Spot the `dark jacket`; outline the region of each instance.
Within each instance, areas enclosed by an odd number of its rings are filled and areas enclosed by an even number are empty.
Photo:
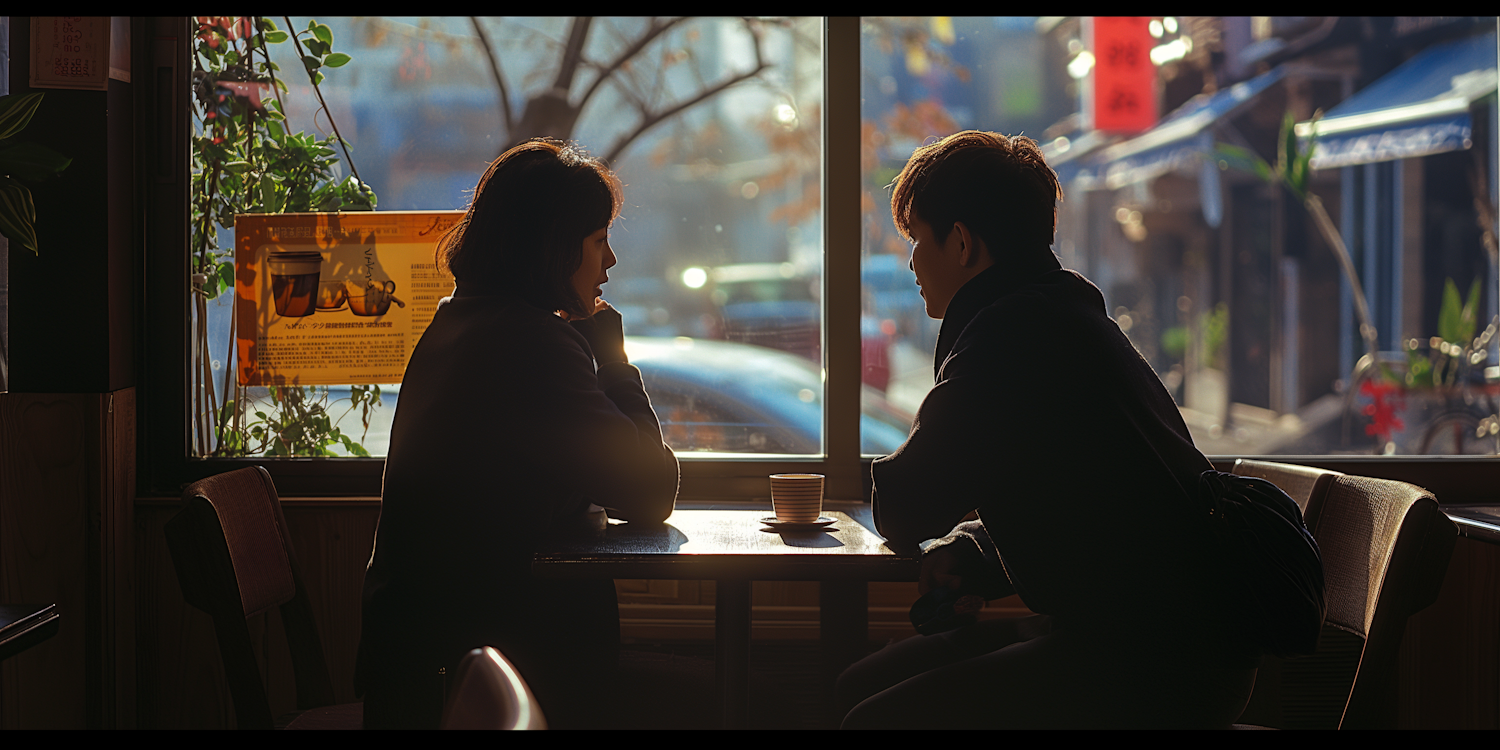
[[[1175,404],[1152,369],[1106,312],[1101,292],[1080,274],[1062,269],[1049,250],[1028,263],[991,267],[965,284],[953,298],[941,327],[935,361],[936,385],[923,401],[908,440],[897,452],[873,463],[874,512],[879,531],[897,547],[947,535],[966,514],[976,509],[1013,588],[1032,611],[1053,615],[1060,626],[1110,626],[1143,615],[1192,617],[1206,583],[1194,562],[1202,557],[1192,496],[1199,474],[1212,466],[1196,448]]]
[[[611,515],[637,521],[660,522],[673,512],[679,465],[663,438],[636,367],[619,361],[597,368],[587,341],[571,324],[515,298],[464,295],[443,300],[408,363],[392,428],[376,541],[363,588],[363,629],[356,680],[364,683],[394,660],[450,661],[476,645],[505,645],[525,651],[543,639],[580,641],[588,648],[603,648],[618,627],[612,582],[563,583],[533,580],[529,572],[535,540],[583,517],[590,502],[612,509]]]

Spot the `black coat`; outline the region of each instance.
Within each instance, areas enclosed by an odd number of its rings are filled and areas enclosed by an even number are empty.
[[[1177,407],[1154,372],[1106,312],[1101,292],[1080,274],[1062,269],[1048,250],[1028,262],[990,267],[957,292],[942,324],[935,360],[936,384],[919,409],[911,435],[898,451],[873,463],[874,512],[879,531],[898,547],[948,535],[966,514],[976,509],[1013,588],[1032,611],[1052,615],[1059,624],[1113,627],[1141,616],[1193,618],[1211,581],[1205,581],[1193,494],[1199,475],[1212,466],[1196,448]]]
[[[673,512],[679,465],[663,438],[636,367],[622,362],[596,367],[587,341],[570,323],[515,298],[466,295],[461,291],[442,302],[408,363],[392,428],[376,541],[364,584],[363,627],[356,681],[368,685],[397,661],[449,664],[476,645],[507,646],[514,661],[526,662],[526,651],[573,644],[603,653],[616,646],[618,626],[612,581],[560,583],[533,579],[528,571],[536,540],[582,518],[591,502],[611,509],[611,516],[658,523]]]

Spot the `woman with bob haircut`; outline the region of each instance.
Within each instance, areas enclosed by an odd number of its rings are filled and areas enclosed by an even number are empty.
[[[606,682],[618,657],[618,612],[613,581],[541,581],[528,574],[536,540],[583,521],[592,503],[633,522],[661,523],[674,509],[679,469],[644,390],[640,373],[625,357],[621,316],[600,297],[615,258],[607,233],[622,204],[621,183],[604,165],[571,145],[540,138],[517,146],[495,160],[480,180],[466,215],[437,243],[436,263],[454,273],[454,295],[443,299],[408,363],[392,428],[375,545],[365,579],[356,687],[364,692],[365,727],[436,727],[441,716],[446,676],[473,647],[494,646],[512,660],[544,706],[550,723],[564,727],[593,710],[591,691]]]

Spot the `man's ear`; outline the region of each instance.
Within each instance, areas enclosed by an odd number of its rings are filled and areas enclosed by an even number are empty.
[[[972,267],[978,260],[979,256],[974,237],[964,222],[955,222],[952,233],[958,237],[959,247],[959,260],[961,265],[966,268]]]

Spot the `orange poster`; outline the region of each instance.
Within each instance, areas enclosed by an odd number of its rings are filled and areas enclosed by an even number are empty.
[[[437,270],[433,255],[438,238],[465,214],[461,211],[397,211],[374,212],[237,215],[235,220],[236,276],[236,332],[240,385],[327,385],[400,383],[410,354],[433,316],[439,301],[453,292],[453,276]]]

